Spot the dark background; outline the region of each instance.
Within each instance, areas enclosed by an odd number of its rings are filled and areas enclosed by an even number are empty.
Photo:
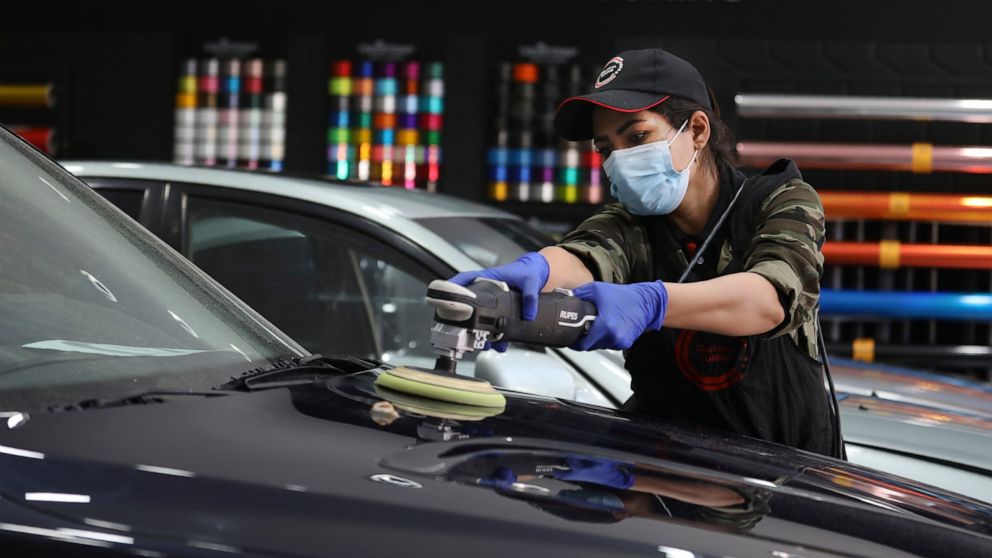
[[[296,0],[176,2],[87,2],[58,7],[7,2],[0,17],[0,81],[55,80],[61,95],[59,109],[31,115],[40,123],[50,119],[62,132],[59,156],[69,158],[172,160],[173,111],[178,67],[184,57],[204,57],[203,43],[222,38],[259,43],[259,56],[289,60],[286,170],[321,173],[326,169],[327,83],[330,62],[337,58],[360,58],[356,45],[377,40],[416,45],[414,59],[444,62],[446,90],[440,191],[469,199],[484,200],[493,64],[519,60],[518,48],[538,42],[578,48],[578,62],[595,69],[621,49],[661,46],[694,63],[715,90],[723,117],[740,140],[748,140],[961,145],[992,145],[992,126],[984,124],[826,120],[822,121],[739,119],[734,113],[734,94],[748,92],[992,98],[992,3],[987,0],[910,1],[664,0],[478,0],[301,2]],[[806,180],[821,190],[899,190],[923,192],[989,193],[989,175],[806,170]],[[827,269],[824,285],[839,288],[931,289],[987,292],[992,289],[991,273],[938,270],[882,272],[871,268]],[[845,341],[865,335],[907,343],[990,343],[990,324],[941,324],[933,321],[921,324],[833,323],[829,329],[831,341]],[[931,226],[907,231],[904,225],[859,224],[828,228],[829,239],[870,240],[916,236],[916,242],[992,243],[991,227]],[[597,208],[587,205],[506,203],[506,209],[553,224],[572,226]],[[0,121],[13,125],[12,115],[0,110]]]
[[[739,92],[789,92],[952,97],[992,97],[992,3],[981,0],[935,2],[735,0],[409,1],[341,0],[319,3],[295,1],[237,2],[86,2],[55,8],[14,3],[5,4],[0,42],[0,79],[37,75],[56,77],[64,97],[62,157],[170,160],[177,70],[182,57],[203,56],[202,43],[223,37],[260,43],[262,56],[289,59],[289,95],[286,169],[322,173],[326,165],[327,77],[331,59],[358,56],[356,44],[377,39],[417,45],[416,58],[443,60],[447,74],[442,190],[461,197],[483,199],[491,64],[519,59],[517,48],[538,42],[579,48],[580,62],[597,66],[621,49],[660,45],[693,62],[715,90],[725,118],[740,139],[798,140],[989,145],[992,139],[989,126],[954,123],[737,120],[732,97]],[[984,192],[988,179],[979,175],[842,172],[810,171],[807,178],[818,187]]]

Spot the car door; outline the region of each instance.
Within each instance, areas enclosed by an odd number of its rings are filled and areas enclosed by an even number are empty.
[[[321,354],[353,353],[382,360],[431,367],[434,359],[427,326],[434,312],[423,300],[426,284],[439,273],[406,253],[402,239],[388,239],[388,230],[374,231],[375,223],[331,209],[263,195],[240,192],[230,195],[191,185],[179,185],[173,193],[179,204],[170,204],[182,217],[168,220],[179,223],[177,246],[184,255],[309,350]]]
[[[166,223],[179,223],[176,245],[188,258],[312,352],[327,354],[347,352],[407,365],[433,369],[435,357],[429,338],[434,309],[423,301],[427,284],[433,279],[450,276],[454,271],[430,252],[376,222],[326,206],[264,194],[174,183],[167,206],[182,217],[166,216]],[[503,387],[614,407],[615,402],[559,351],[542,348],[515,346],[507,354],[469,353],[459,362],[459,373],[481,377]]]

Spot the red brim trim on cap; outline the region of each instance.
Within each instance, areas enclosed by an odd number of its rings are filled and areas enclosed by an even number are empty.
[[[620,112],[629,113],[638,112],[652,108],[662,103],[670,98],[670,94],[648,105],[639,108],[627,109],[611,106],[605,103],[585,98],[580,96],[568,98],[561,102],[556,110],[556,112],[560,111],[565,104],[574,101],[581,101],[593,104],[601,107]]]

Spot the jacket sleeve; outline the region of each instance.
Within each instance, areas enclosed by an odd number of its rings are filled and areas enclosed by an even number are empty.
[[[577,228],[566,235],[557,245],[573,254],[581,260],[593,275],[595,280],[616,283],[628,283],[650,280],[650,253],[646,233],[642,224],[619,203],[607,205],[601,210],[581,223]]]
[[[801,346],[805,344],[813,358],[817,358],[815,325],[823,266],[822,248],[825,234],[825,221],[822,203],[818,194],[810,185],[798,179],[793,179],[775,190],[762,202],[756,223],[755,232],[745,257],[745,270],[765,277],[777,290],[785,315],[783,322],[767,336],[773,337],[789,333]]]

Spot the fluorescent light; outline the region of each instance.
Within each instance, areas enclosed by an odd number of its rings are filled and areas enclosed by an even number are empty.
[[[663,554],[667,558],[695,558],[696,555],[692,552],[687,550],[665,546],[658,546],[658,552]]]
[[[25,500],[30,501],[49,502],[72,503],[90,503],[91,499],[89,495],[59,493],[38,492],[25,493]]]
[[[42,177],[38,176],[39,180],[45,184],[61,197],[63,198],[66,203],[71,203],[69,199],[53,185]]]
[[[8,447],[0,445],[0,453],[22,457],[41,459],[45,459],[45,454],[37,452]]]
[[[241,549],[233,546],[207,542],[190,540],[187,544],[194,547],[209,550],[231,553],[242,553]]]
[[[90,531],[64,528],[57,528],[57,532],[73,537],[83,538],[115,543],[122,544],[134,544],[133,537]]]
[[[29,414],[15,411],[9,412],[0,412],[0,419],[7,418],[7,427],[10,429],[14,429],[24,424],[29,418]]]
[[[161,474],[184,477],[194,477],[196,476],[194,472],[179,469],[146,465],[140,465],[140,464],[135,467],[138,470],[146,472]]]
[[[89,518],[84,518],[83,522],[90,526],[105,529],[124,531],[131,531],[131,527],[123,524]]]
[[[50,529],[27,526],[14,524],[0,523],[0,530],[41,536],[72,543],[110,548],[112,545],[105,541],[96,540],[89,538],[75,536],[65,532],[60,529]]]

